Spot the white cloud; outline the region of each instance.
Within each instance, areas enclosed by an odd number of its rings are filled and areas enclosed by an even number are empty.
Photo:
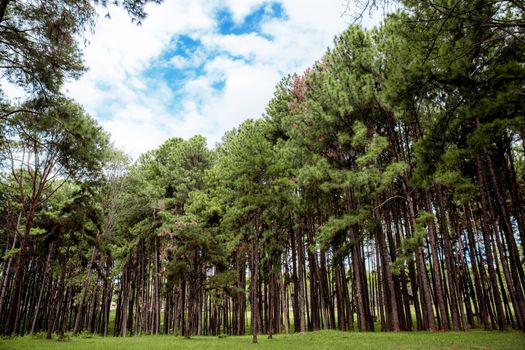
[[[7,100],[17,103],[23,101],[28,97],[28,93],[20,86],[12,83],[8,81],[8,80],[4,78],[0,78],[0,90],[1,92],[0,97],[2,97],[2,93]]]
[[[229,8],[233,15],[234,22],[240,22],[249,14],[255,9],[259,6],[267,2],[268,1],[254,0],[226,0],[223,5]]]
[[[269,57],[275,58],[275,51],[276,47],[275,43],[255,33],[249,33],[251,34],[233,35],[224,35],[214,34],[203,37],[203,44],[210,49],[213,50],[225,51],[234,56],[243,56],[247,58],[252,58],[256,60],[262,59],[266,59]]]
[[[266,2],[255,0],[233,0],[193,1],[171,0],[147,8],[149,15],[141,27],[131,24],[128,16],[119,9],[111,9],[111,20],[101,18],[85,52],[86,64],[91,68],[81,79],[68,85],[68,90],[111,134],[117,146],[137,157],[140,153],[158,146],[169,137],[190,137],[198,133],[207,137],[211,146],[220,140],[224,132],[236,126],[246,118],[256,118],[261,115],[277,84],[283,75],[302,71],[321,57],[336,35],[344,30],[349,21],[341,16],[343,9],[341,0],[287,0],[281,2],[288,18],[267,20],[262,24],[262,34],[220,35],[215,19],[216,9],[228,7],[231,11],[234,21],[241,22],[245,16]],[[162,64],[163,69],[185,69],[203,66],[203,74],[189,74],[179,90],[172,91],[167,80],[148,77],[147,70]],[[177,52],[175,37],[184,34],[200,41],[202,45],[188,58]],[[218,81],[224,84],[222,89],[215,88]],[[171,55],[166,56],[168,48]]]

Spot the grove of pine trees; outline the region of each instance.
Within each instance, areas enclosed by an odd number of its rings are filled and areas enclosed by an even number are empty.
[[[354,331],[466,330],[472,328],[525,330],[525,8],[520,1],[406,1],[377,28],[366,30],[354,24],[335,39],[333,48],[302,74],[285,77],[278,85],[262,119],[249,120],[225,134],[220,144],[212,151],[200,135],[187,140],[173,138],[133,162],[111,146],[104,131],[72,101],[60,95],[61,76],[82,71],[73,47],[63,46],[72,42],[50,32],[49,44],[57,64],[42,65],[29,39],[16,39],[18,22],[0,12],[0,61],[5,64],[4,75],[23,86],[31,86],[34,97],[20,105],[2,104],[0,127],[0,333],[6,335],[44,332],[48,335],[85,332],[117,336],[148,334],[182,335],[252,335],[255,343],[258,335],[331,329]],[[141,18],[144,2],[132,2],[131,12]]]

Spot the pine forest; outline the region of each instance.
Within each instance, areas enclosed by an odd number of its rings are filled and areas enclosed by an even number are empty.
[[[253,342],[276,335],[331,330],[366,332],[500,330],[525,330],[525,5],[520,1],[481,0],[369,1],[365,11],[380,11],[381,5],[395,6],[377,27],[366,29],[357,22],[349,25],[309,69],[286,76],[278,83],[262,117],[247,120],[225,134],[213,149],[203,136],[170,139],[134,160],[114,146],[108,133],[80,105],[64,93],[62,85],[86,71],[78,38],[94,24],[96,9],[107,4],[97,0],[0,1],[0,68],[3,78],[26,89],[28,98],[14,103],[3,96],[0,103],[0,333],[6,336],[45,333],[48,338],[84,333],[118,337],[158,334],[187,337],[250,335]],[[126,0],[119,2],[134,22],[146,21],[145,1]]]

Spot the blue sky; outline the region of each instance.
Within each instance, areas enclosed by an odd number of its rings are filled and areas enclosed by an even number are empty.
[[[135,158],[142,152],[155,148],[170,137],[188,138],[196,134],[205,135],[211,148],[219,142],[224,132],[238,125],[245,119],[261,117],[277,83],[285,75],[303,71],[321,57],[334,38],[348,26],[350,19],[341,15],[345,9],[342,0],[294,0],[272,1],[248,0],[196,0],[190,1],[166,0],[163,4],[147,6],[148,16],[141,26],[131,24],[128,16],[119,9],[111,8],[111,20],[100,16],[95,32],[89,38],[89,44],[85,49],[85,58],[89,71],[80,79],[67,85],[67,92],[83,105],[111,135],[114,144]],[[367,26],[377,23],[378,19],[364,19]]]

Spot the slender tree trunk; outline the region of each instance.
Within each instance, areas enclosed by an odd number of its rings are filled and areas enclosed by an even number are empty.
[[[517,221],[519,234],[520,236],[522,252],[525,256],[525,208],[522,207],[524,202],[522,193],[521,193],[517,179],[515,163],[511,145],[511,141],[507,141],[506,149],[507,147],[508,151],[506,152],[509,164],[508,163],[507,180],[506,182],[509,187],[509,190],[512,201],[512,205],[514,210],[514,215]]]
[[[257,335],[260,331],[259,327],[260,323],[259,321],[260,317],[259,298],[258,287],[259,289],[259,253],[258,249],[259,241],[259,237],[260,231],[262,227],[259,221],[259,217],[260,213],[258,213],[255,222],[254,234],[252,238],[251,255],[251,269],[252,277],[250,285],[251,302],[251,323],[252,343],[257,343]]]
[[[122,275],[121,287],[122,291],[121,311],[120,330],[120,336],[125,337],[127,334],[128,315],[129,301],[129,289],[128,282],[129,274],[128,267],[126,267]]]
[[[89,288],[91,273],[92,268],[96,255],[96,247],[93,247],[93,249],[90,261],[87,267],[86,280],[82,290],[77,311],[76,317],[73,330],[73,334],[76,335],[80,330],[82,326],[81,324],[83,317],[84,301],[87,291]]]
[[[495,257],[497,275],[501,287],[500,290],[501,295],[506,310],[508,306],[507,294],[506,296],[505,286],[502,281],[499,267],[501,266],[504,275],[507,282],[507,289],[509,293],[510,298],[514,307],[515,314],[518,322],[518,327],[523,327],[523,321],[521,314],[517,310],[516,305],[519,305],[516,297],[517,293],[515,287],[512,283],[512,279],[509,267],[507,263],[506,259],[504,259],[505,254],[504,249],[504,244],[496,233],[495,238],[495,242],[493,242],[493,249]],[[511,323],[509,317],[507,317],[507,323]],[[499,263],[497,254],[499,250]]]
[[[449,330],[448,313],[445,305],[443,283],[439,266],[440,259],[437,252],[438,242],[434,223],[432,220],[427,226],[431,257],[432,259],[431,267],[434,278],[436,301],[438,307],[441,323],[440,321],[439,329],[444,330]],[[432,213],[432,206],[429,191],[425,191],[425,196],[426,210],[430,213]]]
[[[155,249],[154,272],[154,300],[153,298],[154,306],[154,319],[152,333],[158,336],[160,325],[160,261],[159,257],[160,253],[159,246],[160,244],[158,234],[155,237]]]
[[[387,316],[390,320],[391,330],[397,332],[401,330],[399,318],[397,301],[393,278],[390,267],[391,262],[387,250],[386,243],[382,228],[378,225],[377,233],[376,237],[382,270],[382,276],[386,283],[383,283],[384,287],[384,294],[389,297],[386,298],[388,305],[388,309],[391,313]]]
[[[445,261],[446,272],[448,280],[450,295],[450,301],[449,305],[451,312],[453,331],[459,331],[461,327],[459,319],[457,288],[456,280],[457,281],[452,247],[448,227],[448,222],[445,210],[445,204],[441,187],[435,183],[434,187],[436,191],[437,204],[438,208],[439,226],[440,233],[443,240],[444,255]],[[452,208],[448,208],[451,212],[455,209]]]
[[[34,312],[33,318],[31,326],[30,334],[33,334],[35,330],[36,325],[38,318],[39,312],[41,305],[42,298],[46,284],[47,276],[49,273],[50,265],[50,261],[53,250],[53,243],[51,243],[46,261],[44,272],[43,280],[41,284],[37,302],[35,307]]]
[[[366,308],[364,295],[363,284],[361,280],[360,264],[359,257],[360,257],[359,250],[360,249],[358,241],[356,238],[357,233],[354,233],[354,244],[351,249],[352,255],[352,263],[354,280],[356,296],[357,310],[358,322],[358,326],[360,331],[367,331],[367,327],[366,314],[365,308]]]
[[[0,321],[3,317],[4,298],[7,292],[8,287],[11,276],[10,271],[11,273],[11,268],[14,257],[10,257],[7,263],[7,265],[2,276],[3,276],[2,287],[0,294]],[[15,232],[13,239],[13,242],[10,249],[14,249],[16,247],[16,243],[18,235],[19,234]],[[20,222],[20,218],[19,216],[19,220]]]
[[[299,286],[298,267],[296,249],[296,241],[295,237],[296,233],[294,231],[292,227],[290,227],[291,250],[292,272],[293,293],[292,294],[292,310],[294,321],[294,332],[298,332],[300,323],[299,316],[300,316],[299,307],[299,292],[298,294]]]
[[[502,229],[507,244],[509,259],[513,268],[510,270],[511,278],[508,282],[513,284],[516,302],[514,309],[520,320],[521,327],[525,332],[525,297],[522,289],[524,285],[522,282],[525,282],[525,278],[514,236],[514,231],[510,222],[508,211],[506,207],[506,203],[501,192],[500,188],[494,168],[491,157],[487,152],[486,154],[489,176],[492,183],[498,205]]]
[[[485,252],[489,274],[490,282],[498,319],[498,325],[500,330],[506,330],[507,326],[505,321],[504,314],[499,291],[497,287],[497,283],[496,274],[494,268],[494,256],[492,252],[491,233],[489,230],[489,223],[491,222],[490,215],[490,209],[488,204],[488,200],[486,192],[486,187],[485,176],[482,169],[480,156],[479,153],[476,157],[476,162],[480,187],[481,202],[483,219],[482,220],[482,230],[484,242]]]
[[[423,305],[426,317],[426,325],[431,332],[436,330],[432,301],[428,279],[426,272],[426,267],[424,262],[423,251],[423,247],[416,247],[416,264]],[[414,232],[416,225],[415,217],[416,217],[413,200],[411,192],[407,190],[405,185],[405,192],[408,202],[409,216],[411,228],[411,231]]]
[[[47,339],[51,339],[56,323],[59,318],[59,313],[63,297],[64,289],[64,285],[65,279],[67,272],[67,262],[69,259],[69,255],[70,247],[68,246],[67,248],[65,262],[64,266],[62,268],[61,275],[59,280],[56,294],[54,300],[54,305],[55,309],[51,308],[50,311],[52,317],[48,321],[47,335]]]
[[[269,281],[268,292],[268,303],[267,307],[268,311],[268,324],[267,329],[268,335],[268,339],[272,339],[274,324],[274,290],[275,286],[274,279],[274,273],[273,271],[270,275]]]
[[[287,258],[285,258],[285,274],[283,278],[282,288],[283,310],[284,318],[285,334],[289,334],[290,321],[289,316],[289,299],[288,295],[289,275],[289,269],[288,265]]]
[[[319,294],[319,282],[318,275],[317,260],[316,253],[312,250],[308,248],[308,257],[310,273],[310,292],[311,308],[312,330],[315,331],[320,329]],[[308,213],[307,220],[307,246],[311,247],[315,246],[315,243],[313,235],[313,221],[310,213]]]
[[[481,273],[478,263],[478,256],[477,252],[478,250],[476,246],[472,224],[472,217],[471,210],[470,206],[466,204],[464,207],[466,217],[466,221],[467,235],[469,244],[470,258],[474,275],[474,283],[476,294],[476,300],[479,305],[478,310],[479,308],[480,314],[481,322],[484,326],[487,330],[489,326],[487,307],[488,301],[484,289],[481,285],[485,285],[484,280],[484,274]]]
[[[97,284],[95,283],[93,287],[93,291],[91,301],[87,326],[87,331],[89,334],[93,334],[95,328],[96,312],[96,306],[98,301],[98,297]]]
[[[301,232],[295,232],[295,236],[297,255],[298,260],[297,263],[298,267],[297,271],[298,275],[298,292],[297,290],[298,298],[299,324],[299,331],[302,335],[306,332],[305,311],[305,290],[303,277],[304,275],[304,265],[305,267],[304,250]]]
[[[4,335],[11,335],[15,331],[16,325],[16,320],[19,319],[21,299],[23,283],[25,268],[26,261],[26,257],[28,253],[28,246],[29,232],[26,233],[28,234],[24,234],[21,240],[20,253],[19,253],[16,266],[14,284],[10,298],[11,300],[8,316],[4,331]],[[26,232],[28,229],[26,226]]]

